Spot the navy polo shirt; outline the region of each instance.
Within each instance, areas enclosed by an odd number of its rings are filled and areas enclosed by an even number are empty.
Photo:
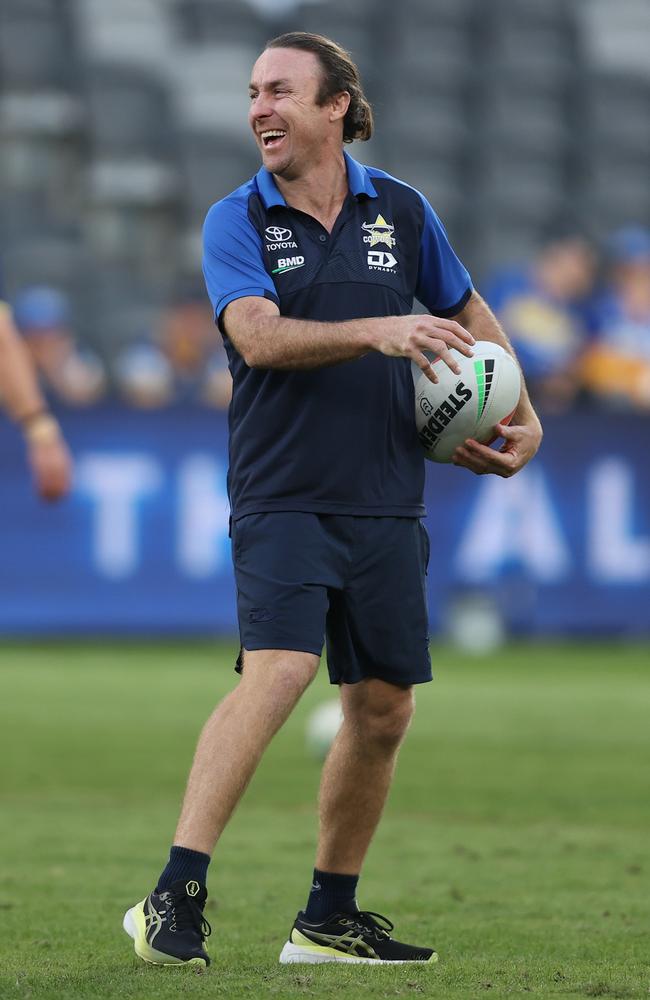
[[[306,371],[249,369],[226,334],[221,320],[228,303],[243,296],[263,296],[277,303],[282,316],[327,322],[410,314],[415,296],[435,315],[451,317],[460,311],[473,291],[469,275],[452,250],[442,224],[425,198],[416,190],[380,170],[360,165],[346,153],[349,192],[331,234],[314,218],[287,205],[269,172],[263,167],[255,177],[209,209],[204,228],[204,271],[208,292],[223,336],[233,379],[233,396],[229,412],[230,442],[228,486],[233,518],[253,513],[290,510],[339,514],[418,517],[423,515],[424,459],[415,428],[413,382],[408,358],[390,358],[374,351],[354,361]]]

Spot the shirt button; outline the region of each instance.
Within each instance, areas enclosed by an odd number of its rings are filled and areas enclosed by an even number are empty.
[[[319,239],[322,243],[325,243],[327,240],[327,236],[324,234],[320,234]]]

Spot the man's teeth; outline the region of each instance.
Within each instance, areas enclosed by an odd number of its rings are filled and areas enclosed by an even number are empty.
[[[286,132],[279,130],[269,130],[261,133],[261,138],[265,143],[271,139],[276,138],[281,138],[285,136]]]

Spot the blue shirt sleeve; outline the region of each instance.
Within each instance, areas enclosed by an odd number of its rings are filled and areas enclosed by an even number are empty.
[[[453,316],[461,310],[469,299],[473,289],[470,275],[452,249],[446,232],[442,223],[425,197],[420,194],[424,209],[424,222],[420,247],[418,282],[416,290],[416,297],[432,314],[443,317]]]
[[[271,277],[264,267],[260,237],[248,218],[245,201],[239,202],[233,198],[224,200],[213,205],[207,215],[203,229],[203,269],[208,294],[212,304],[216,322],[220,325],[221,316],[227,305],[235,299],[247,296],[267,297],[280,305]]]

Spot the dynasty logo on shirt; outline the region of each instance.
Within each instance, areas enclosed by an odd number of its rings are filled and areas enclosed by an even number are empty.
[[[392,253],[384,251],[369,250],[367,254],[367,262],[370,270],[393,271],[397,264],[397,260]]]

